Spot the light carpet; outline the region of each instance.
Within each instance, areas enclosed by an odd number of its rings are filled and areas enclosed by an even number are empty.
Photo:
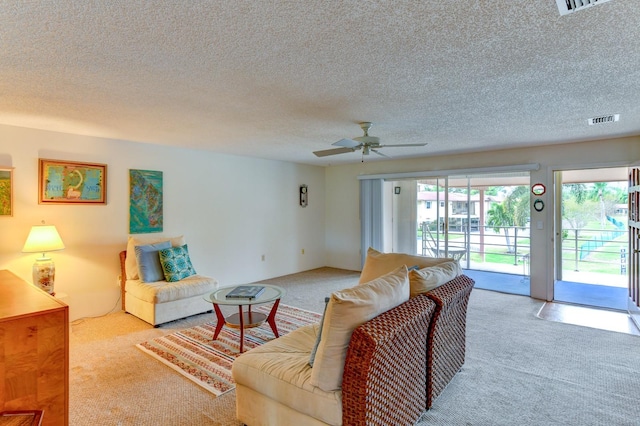
[[[216,340],[212,340],[218,321],[207,323],[175,332],[164,336],[158,337],[136,345],[139,349],[173,369],[217,396],[236,388],[231,373],[232,362],[239,356],[240,330],[224,326]],[[277,332],[282,336],[302,326],[320,322],[321,314],[281,304],[276,315]],[[265,322],[262,326],[245,329],[244,338],[244,352],[249,350],[275,338],[270,326]],[[254,307],[253,311],[268,315],[273,305],[273,303]]]
[[[421,426],[505,426],[520,425],[535,426],[638,425],[640,406],[637,402],[640,379],[640,338],[636,336],[544,320],[536,316],[544,302],[526,297],[474,289],[470,297],[467,326],[467,359],[461,370],[417,424]],[[169,323],[156,329],[133,316],[121,313],[74,322],[70,339],[70,426],[112,425],[125,426],[243,426],[235,418],[235,391],[216,396],[138,350],[135,344],[179,330],[215,320],[215,314],[208,313]],[[319,269],[263,281],[284,287],[287,291],[281,303],[322,313],[325,296],[334,291],[358,284],[359,273],[329,268]]]

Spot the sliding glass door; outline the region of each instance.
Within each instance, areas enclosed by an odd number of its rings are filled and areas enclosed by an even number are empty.
[[[431,257],[449,257],[458,260],[466,273],[476,279],[477,287],[525,295],[530,295],[529,268],[530,261],[529,238],[530,193],[528,172],[499,173],[442,176],[390,181],[385,183],[385,192],[387,201],[385,227],[385,251],[408,252]]]
[[[530,213],[531,193],[530,170],[537,170],[537,164],[460,171],[420,172],[411,175],[404,173],[361,177],[361,244],[363,265],[368,247],[387,252],[401,252],[436,257],[451,257],[459,260],[466,274],[476,280],[476,287],[530,296]]]

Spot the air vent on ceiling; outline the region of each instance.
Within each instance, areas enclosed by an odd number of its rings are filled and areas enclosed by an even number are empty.
[[[610,114],[612,115],[601,116],[588,119],[588,124],[591,125],[610,123],[619,121],[619,114]]]
[[[560,15],[564,15],[580,10],[599,4],[604,3],[611,0],[556,0],[560,14]]]

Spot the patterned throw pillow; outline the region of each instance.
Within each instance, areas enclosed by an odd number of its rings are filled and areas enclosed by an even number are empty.
[[[171,282],[175,282],[196,274],[189,257],[187,244],[182,246],[169,248],[160,250],[159,253],[160,260],[166,281]]]

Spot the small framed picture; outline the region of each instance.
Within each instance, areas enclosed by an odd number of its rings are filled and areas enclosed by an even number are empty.
[[[38,200],[39,204],[106,204],[107,165],[103,164],[76,162],[46,159],[39,159],[39,191]]]
[[[13,168],[0,167],[0,217],[9,217],[13,216]]]

